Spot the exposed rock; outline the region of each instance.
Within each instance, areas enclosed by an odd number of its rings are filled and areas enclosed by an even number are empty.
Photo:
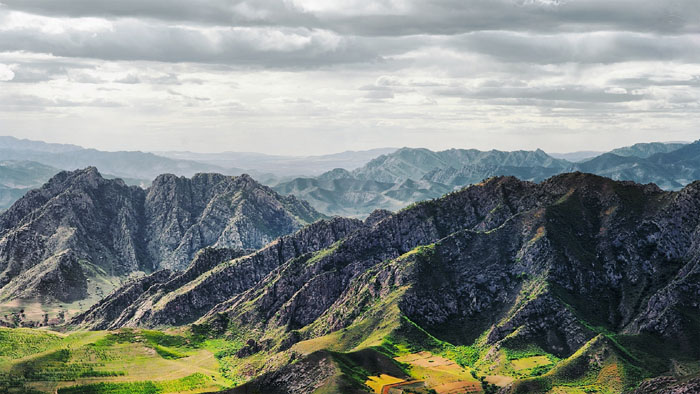
[[[662,376],[642,382],[640,385],[632,394],[694,394],[700,392],[700,378],[695,378],[680,383],[677,378],[668,376]]]
[[[304,228],[291,235],[280,238],[257,252],[243,256],[238,252],[228,249],[204,249],[186,271],[173,276],[157,273],[152,274],[148,280],[148,285],[139,287],[135,291],[132,286],[126,286],[111,295],[89,310],[74,319],[74,323],[87,328],[100,329],[144,325],[149,326],[182,324],[192,322],[208,312],[219,303],[224,302],[234,295],[245,291],[286,261],[303,256],[311,252],[328,246],[348,235],[362,226],[362,222],[353,219],[336,218],[329,220],[322,220]],[[131,295],[123,298],[122,291]]]
[[[307,204],[292,197],[280,196],[270,189],[257,183],[250,176],[231,177],[215,174],[198,174],[190,179],[168,175],[159,176],[147,190],[126,185],[122,180],[105,180],[94,167],[81,170],[59,173],[41,188],[31,191],[0,216],[0,298],[4,300],[18,298],[40,298],[46,302],[57,301],[69,302],[85,298],[89,289],[86,281],[97,276],[108,278],[123,278],[133,273],[150,272],[161,269],[184,270],[199,250],[208,246],[239,249],[256,249],[283,235],[293,232],[322,217]]]

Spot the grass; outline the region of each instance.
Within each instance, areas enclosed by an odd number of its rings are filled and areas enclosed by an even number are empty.
[[[535,368],[552,365],[552,363],[548,357],[544,356],[534,356],[532,357],[528,357],[511,361],[511,363],[515,371],[520,371]]]
[[[16,329],[0,328],[0,359],[16,359],[45,351],[59,344],[62,339],[59,335],[45,331],[26,329]]]
[[[224,339],[208,339],[186,330],[178,332],[124,329],[113,332],[79,332],[63,335],[37,330],[15,329],[0,330],[3,340],[0,346],[0,388],[15,387],[21,392],[78,392],[93,393],[148,392],[184,392],[215,391],[234,384],[222,374],[222,364],[215,355],[220,352],[229,353],[232,345]],[[67,388],[78,386],[74,391]]]
[[[164,393],[191,392],[206,388],[210,385],[211,379],[202,373],[196,373],[179,379],[156,382],[150,381],[115,383],[107,383],[103,382],[91,384],[62,388],[58,389],[58,394],[155,394]]]

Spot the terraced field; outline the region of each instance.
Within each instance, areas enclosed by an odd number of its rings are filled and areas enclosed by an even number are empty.
[[[471,374],[471,370],[467,367],[462,367],[453,361],[438,355],[433,354],[427,351],[407,354],[395,358],[396,361],[409,365],[410,374],[417,379],[424,381],[426,387],[434,390],[440,394],[482,393],[482,384]]]

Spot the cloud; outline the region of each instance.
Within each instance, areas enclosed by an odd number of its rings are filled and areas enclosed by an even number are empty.
[[[309,26],[317,24],[313,16],[301,11],[292,2],[281,0],[123,0],[118,1],[104,0],[65,0],[58,2],[50,0],[3,0],[3,4],[12,9],[47,16],[70,17],[76,18],[87,17],[110,18],[142,18],[166,21],[187,22],[209,25],[234,26]]]
[[[53,107],[57,108],[80,107],[119,107],[124,104],[103,98],[97,98],[81,100],[77,100],[62,98],[55,98],[51,99],[35,95],[27,94],[7,94],[0,96],[0,106],[13,109],[26,111]]]
[[[0,64],[0,82],[10,81],[14,79],[15,78],[15,74],[13,70],[7,65],[3,64]]]
[[[47,31],[18,23],[3,23],[0,15],[0,51],[27,51],[51,54],[62,57],[90,58],[106,60],[136,60],[170,62],[193,62],[256,66],[276,68],[313,67],[336,64],[373,61],[379,59],[379,55],[359,41],[340,36],[330,31],[300,28],[244,27],[207,27],[178,26],[146,22],[142,20],[121,20],[91,29],[76,28],[70,21],[55,21],[51,29]],[[19,19],[18,15],[5,14],[5,19]]]
[[[630,61],[647,60],[661,61],[666,60],[678,60],[690,62],[700,62],[700,34],[670,35],[660,36],[648,33],[618,32],[567,33],[555,34],[538,34],[503,31],[490,31],[467,34],[453,37],[447,42],[450,47],[481,53],[506,62],[521,62],[541,64],[564,63],[570,62],[583,64],[592,63],[614,63]]]
[[[353,35],[379,36],[429,34],[457,34],[476,31],[499,30],[550,32],[618,30],[625,31],[673,33],[697,32],[700,25],[700,6],[696,0],[659,1],[655,0],[568,0],[561,1],[545,0],[388,0],[371,2],[355,0],[151,0],[61,0],[3,0],[8,8],[49,16],[123,18],[143,18],[224,26],[276,26],[322,28]]]
[[[210,150],[229,149],[267,150],[271,140],[279,153],[292,147],[310,153],[342,144],[358,149],[362,143],[393,146],[398,139],[409,145],[444,143],[443,148],[462,144],[492,148],[516,142],[551,144],[562,131],[605,130],[614,136],[614,127],[634,121],[648,131],[674,133],[676,140],[697,132],[700,97],[700,3],[696,0],[334,0],[0,0],[0,125],[27,133],[50,124],[49,129],[82,130],[82,136],[109,134],[112,140],[95,137],[95,144],[160,143],[189,142],[205,150],[206,139],[189,137],[202,132],[217,138]],[[502,138],[524,132],[542,139]],[[298,143],[300,132],[314,143]]]
[[[700,88],[700,75],[694,75],[681,79],[672,79],[666,78],[646,77],[624,78],[613,79],[610,83],[626,86],[642,87],[649,86],[674,87],[696,87]]]
[[[442,96],[489,100],[500,99],[513,99],[512,103],[555,102],[609,103],[621,103],[642,100],[646,98],[645,94],[622,92],[616,89],[596,88],[572,85],[562,85],[550,87],[545,86],[523,87],[487,87],[474,89],[462,88],[454,88],[436,89],[435,93]]]

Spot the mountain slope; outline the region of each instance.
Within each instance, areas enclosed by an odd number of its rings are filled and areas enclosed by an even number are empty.
[[[603,380],[597,383],[554,372],[556,379],[546,377],[540,382],[551,387],[567,383],[616,392],[634,387],[642,378],[661,374],[676,362],[700,360],[700,311],[696,295],[700,289],[698,277],[700,206],[700,183],[691,184],[679,192],[665,192],[654,186],[614,181],[589,174],[561,174],[536,185],[509,177],[494,178],[433,201],[422,202],[394,214],[379,211],[347,233],[292,254],[274,257],[268,264],[264,252],[220,264],[156,302],[142,302],[134,308],[147,311],[116,325],[149,326],[176,324],[164,311],[177,311],[180,321],[192,321],[215,332],[247,339],[249,343],[225,360],[244,380],[265,373],[282,373],[288,382],[309,381],[319,390],[330,387],[308,372],[277,369],[289,357],[312,357],[315,351],[354,352],[370,348],[408,361],[426,357],[420,351],[456,358],[482,377],[520,379],[557,367],[564,368],[568,359],[584,351],[594,338],[602,336],[604,347],[623,355],[600,364],[580,362],[583,377],[605,368],[630,372],[617,383]],[[273,392],[280,388],[261,380],[256,383],[259,390]],[[448,384],[473,384],[474,378],[460,375]],[[652,357],[644,347],[654,343],[665,350]],[[423,383],[429,388],[442,383],[430,377],[434,370]],[[92,319],[78,318],[75,323],[90,326]],[[456,356],[468,350],[474,354],[466,360]],[[547,369],[522,369],[530,363]],[[361,380],[352,390],[367,390]],[[84,316],[99,315],[97,308]],[[266,268],[251,271],[251,266]]]
[[[399,182],[409,179],[418,180],[429,172],[436,169],[459,168],[476,165],[487,166],[532,167],[532,166],[564,169],[570,164],[566,161],[553,158],[541,150],[504,152],[495,150],[487,151],[457,149],[435,152],[425,149],[402,148],[391,154],[381,156],[371,161],[365,166],[353,171],[353,175],[358,179],[373,180],[385,182]]]
[[[683,145],[677,149],[666,152],[651,153],[658,150],[646,146],[652,144],[644,144],[642,149],[637,144],[630,149],[643,150],[651,155],[645,158],[635,155],[623,156],[613,153],[608,153],[582,163],[577,163],[575,168],[582,171],[592,172],[604,176],[619,180],[633,180],[639,182],[653,182],[665,189],[676,190],[693,181],[700,178],[700,140],[692,143]],[[665,143],[665,149],[673,149],[675,145]]]
[[[215,174],[198,174],[190,179],[168,175],[159,176],[148,189],[125,185],[123,181],[104,179],[93,166],[83,170],[59,173],[40,189],[30,191],[0,217],[0,298],[4,300],[41,298],[47,303],[54,301],[72,302],[102,294],[122,278],[133,273],[153,271],[162,268],[183,270],[199,249],[209,246],[243,249],[256,249],[282,235],[290,233],[321,217],[315,210],[292,197],[282,197],[247,176],[231,177]]]
[[[217,304],[247,289],[285,261],[299,257],[311,251],[322,249],[343,238],[361,226],[361,222],[352,219],[337,218],[327,221],[319,221],[293,234],[281,238],[254,253],[236,258],[232,255],[225,256],[214,250],[204,250],[195,260],[187,270],[177,275],[159,271],[135,283],[112,294],[86,312],[73,320],[84,328],[97,329],[109,329],[123,326],[146,325],[173,325],[193,322]],[[134,293],[134,287],[141,289]]]

